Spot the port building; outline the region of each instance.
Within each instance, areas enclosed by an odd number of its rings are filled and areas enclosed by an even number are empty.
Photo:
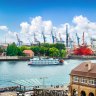
[[[23,52],[26,56],[33,57],[34,56],[34,52],[31,50],[24,50]]]
[[[70,74],[70,88],[69,86],[70,90],[71,96],[96,96],[96,64],[91,62],[92,61],[87,61],[89,62],[84,62],[79,65],[72,70]]]

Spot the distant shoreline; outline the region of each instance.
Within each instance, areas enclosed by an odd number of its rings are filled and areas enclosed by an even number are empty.
[[[20,56],[0,56],[0,61],[26,61],[30,60],[30,57]]]
[[[0,61],[29,61],[30,59],[30,57],[22,56],[0,56]],[[95,60],[96,58],[96,56],[83,56],[71,55],[73,56],[69,56],[61,59],[67,60],[69,59],[78,60]]]
[[[96,60],[96,56],[88,56],[80,55],[82,56],[78,55],[74,55],[66,57],[69,59],[73,59],[76,60],[74,59],[79,60]]]

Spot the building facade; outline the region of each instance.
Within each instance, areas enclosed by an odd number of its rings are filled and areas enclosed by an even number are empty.
[[[26,56],[33,57],[34,56],[34,52],[31,50],[24,50],[23,52]]]
[[[89,62],[85,62],[79,65],[71,71],[70,76],[70,90],[71,96],[96,96],[96,64],[94,63]]]

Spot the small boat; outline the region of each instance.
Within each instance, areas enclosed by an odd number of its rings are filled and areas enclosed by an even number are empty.
[[[40,66],[45,65],[43,66],[48,65],[63,65],[64,64],[64,60],[62,59],[58,60],[60,59],[47,58],[34,58],[29,60],[31,61],[27,64],[30,65],[32,65],[37,66],[35,65],[39,66],[40,64]]]

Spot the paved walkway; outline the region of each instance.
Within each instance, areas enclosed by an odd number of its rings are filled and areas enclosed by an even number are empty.
[[[3,92],[5,93],[0,93],[0,96],[17,96],[16,92]]]

